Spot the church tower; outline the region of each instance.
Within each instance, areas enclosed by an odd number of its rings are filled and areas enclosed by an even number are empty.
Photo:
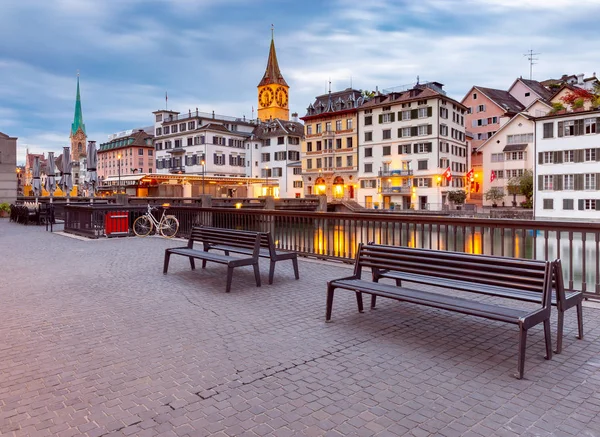
[[[79,162],[80,158],[86,156],[86,151],[87,137],[85,127],[83,120],[80,95],[79,74],[77,75],[77,89],[74,119],[71,128],[70,138],[71,148],[71,162]]]
[[[288,93],[289,86],[284,79],[280,71],[276,55],[273,33],[273,29],[269,55],[265,73],[261,81],[258,86],[258,118],[263,121],[277,118],[283,120],[289,120]]]

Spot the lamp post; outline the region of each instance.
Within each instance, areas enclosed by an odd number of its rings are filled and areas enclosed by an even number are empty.
[[[270,195],[269,194],[269,167],[268,164],[265,168],[266,176],[266,196]]]
[[[119,154],[117,155],[118,171],[118,189],[120,195],[121,189],[121,154]]]
[[[438,193],[438,199],[440,206],[440,208],[438,209],[442,210],[443,208],[441,197],[441,186],[442,178],[439,174],[437,177]]]
[[[205,159],[201,160],[202,170],[202,193],[204,196],[205,192]]]

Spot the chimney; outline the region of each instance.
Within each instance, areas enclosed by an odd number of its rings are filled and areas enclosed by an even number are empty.
[[[577,84],[579,85],[583,85],[583,80],[584,74],[578,74],[577,77]]]
[[[294,122],[298,122],[298,113],[294,112],[293,114],[292,112],[292,121]]]

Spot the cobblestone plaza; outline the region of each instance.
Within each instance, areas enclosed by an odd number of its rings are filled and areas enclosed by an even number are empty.
[[[277,263],[274,285],[267,285],[268,262],[261,261],[262,287],[255,288],[252,267],[235,269],[231,294],[224,293],[226,267],[209,263],[206,270],[191,271],[184,257],[172,258],[168,276],[162,274],[164,248],[184,245],[182,241],[153,238],[126,238],[89,241],[46,232],[42,227],[19,225],[0,220],[0,312],[0,435],[17,436],[328,436],[524,436],[600,436],[600,310],[587,305],[584,309],[585,340],[576,340],[575,310],[567,312],[563,353],[545,361],[542,325],[530,330],[524,380],[516,380],[517,331],[514,326],[384,299],[378,300],[378,309],[358,314],[353,293],[336,293],[332,324],[324,323],[326,281],[351,274],[350,266],[315,260],[300,260],[300,280],[295,281],[290,261]],[[552,328],[555,341],[556,315],[554,311]]]

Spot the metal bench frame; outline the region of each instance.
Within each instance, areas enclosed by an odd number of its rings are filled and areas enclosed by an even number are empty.
[[[491,265],[488,260],[474,256],[469,267],[477,269],[481,283],[485,284],[487,276],[496,275],[503,275],[509,283],[511,278],[527,282],[531,288],[539,289],[538,307],[533,309],[516,309],[468,298],[458,297],[390,284],[379,283],[374,280],[361,279],[362,268],[369,268],[378,271],[403,271],[408,263],[415,271],[420,272],[421,260],[404,255],[400,247],[360,243],[356,256],[354,276],[328,281],[327,289],[326,322],[331,320],[334,292],[339,288],[355,292],[359,312],[363,312],[362,293],[372,295],[372,308],[375,303],[374,297],[379,296],[412,303],[513,324],[519,326],[519,338],[517,372],[515,376],[519,379],[523,378],[524,370],[527,333],[529,329],[541,323],[544,327],[546,359],[551,359],[552,355],[550,321],[552,289],[553,263],[545,261],[527,262],[529,261],[506,258],[506,264],[502,265],[497,260]],[[439,262],[448,267],[448,275],[459,278],[464,267],[464,259],[457,265],[441,258]],[[439,252],[440,255],[448,252],[427,250],[427,252]]]

